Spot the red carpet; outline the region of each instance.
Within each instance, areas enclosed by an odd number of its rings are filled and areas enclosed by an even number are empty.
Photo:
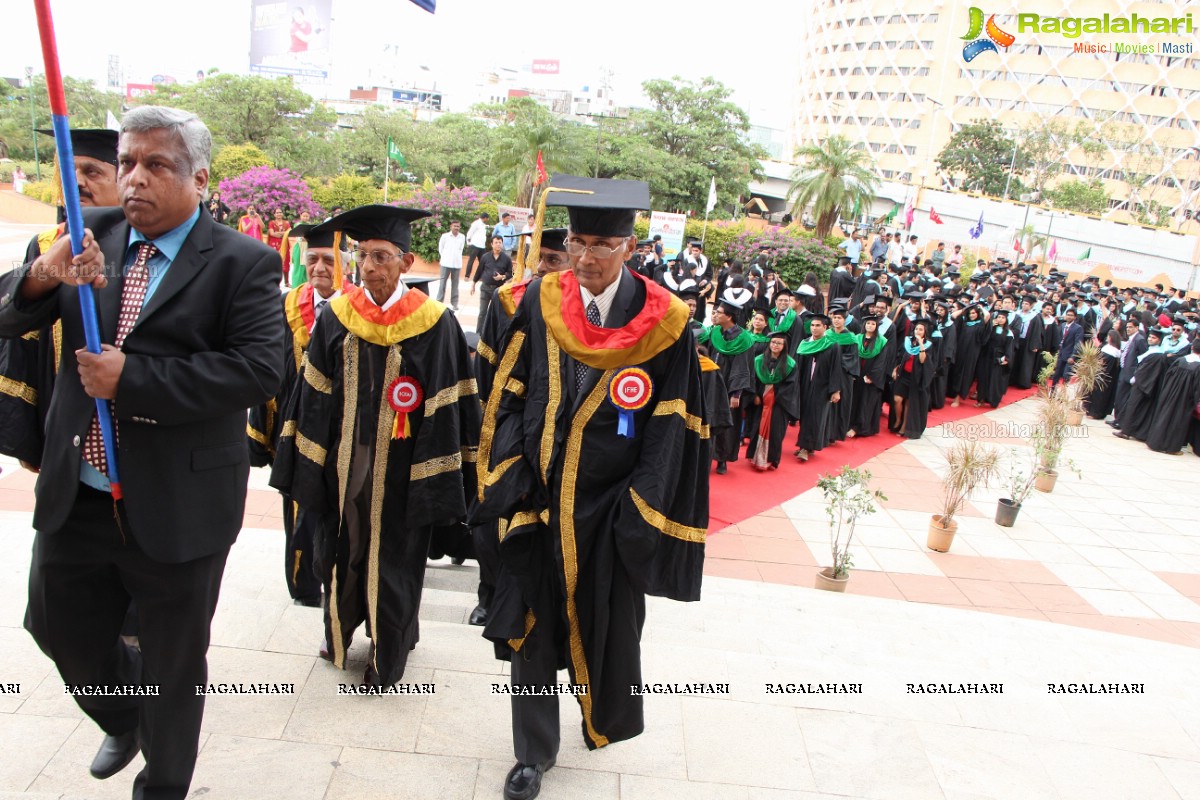
[[[837,470],[846,465],[857,467],[877,455],[906,440],[887,431],[886,416],[879,435],[863,438],[856,438],[840,442],[813,455],[807,463],[801,463],[792,455],[797,428],[790,427],[785,437],[783,456],[778,470],[763,472],[754,469],[744,455],[730,465],[727,475],[710,474],[710,531],[716,531],[754,516],[802,493],[815,486],[820,475]],[[930,411],[928,427],[974,417],[992,409],[988,406],[976,409],[972,399],[953,409],[947,404],[943,409]],[[1022,390],[1010,388],[1000,404],[1004,406],[1033,395],[1037,389]]]

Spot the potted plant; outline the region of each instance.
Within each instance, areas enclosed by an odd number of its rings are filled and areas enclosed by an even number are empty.
[[[974,440],[960,440],[947,452],[948,470],[943,482],[942,514],[934,514],[928,528],[927,545],[931,550],[942,552],[948,551],[958,527],[956,517],[976,488],[988,485],[989,481],[997,477],[999,469],[999,452]]]
[[[1071,402],[1070,393],[1064,384],[1054,388],[1043,386],[1039,390],[1038,421],[1034,438],[1037,445],[1039,463],[1035,486],[1038,491],[1046,493],[1052,492],[1058,476],[1057,470],[1067,438],[1068,418]]]
[[[1070,403],[1066,421],[1068,425],[1077,426],[1081,425],[1085,411],[1084,404],[1087,398],[1094,391],[1103,387],[1107,379],[1100,347],[1094,341],[1084,341],[1076,350],[1073,371],[1073,380],[1070,385]]]
[[[1013,527],[1023,503],[1030,493],[1039,474],[1040,444],[1041,440],[1040,432],[1035,430],[1033,437],[1034,447],[1027,452],[1027,463],[1023,463],[1021,456],[1016,449],[1010,450],[1009,468],[1007,477],[1008,497],[999,497],[994,523],[1003,527]]]
[[[827,474],[820,477],[816,485],[823,492],[830,530],[832,565],[819,571],[815,579],[815,588],[829,591],[844,592],[849,579],[849,571],[852,561],[850,550],[857,519],[877,511],[876,502],[888,500],[880,491],[871,489],[872,473],[868,470],[844,466],[838,475]]]

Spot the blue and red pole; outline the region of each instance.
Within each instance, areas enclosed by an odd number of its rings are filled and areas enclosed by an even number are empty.
[[[63,198],[73,255],[82,254],[84,226],[68,119],[68,113],[49,0],[34,0],[44,61],[47,86],[63,192]],[[97,416],[103,437],[112,495],[116,501],[122,498],[111,409],[107,400],[96,398]],[[92,285],[79,285],[78,290],[87,351],[97,354],[101,352],[101,339]]]

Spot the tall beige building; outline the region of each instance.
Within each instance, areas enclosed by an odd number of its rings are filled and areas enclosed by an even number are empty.
[[[1096,133],[1085,148],[1064,141],[1062,173],[1044,183],[1050,187],[1064,180],[1101,178],[1111,199],[1105,218],[1129,222],[1149,213],[1173,229],[1196,232],[1200,225],[1191,219],[1200,213],[1200,138],[1195,121],[1200,115],[1200,16],[1191,21],[1188,4],[1099,0],[982,4],[974,11],[969,2],[885,2],[881,0],[812,0],[811,23],[801,43],[807,56],[802,62],[794,136],[798,145],[821,140],[834,132],[867,144],[883,179],[937,187],[957,177],[938,174],[935,158],[961,124],[993,119],[1009,130],[1047,124],[1066,130],[1080,124]],[[1154,32],[1172,23],[1174,32]],[[1178,21],[1154,23],[1155,17]]]

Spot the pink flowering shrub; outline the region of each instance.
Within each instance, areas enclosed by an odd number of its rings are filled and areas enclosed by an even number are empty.
[[[761,231],[746,231],[738,235],[727,245],[726,250],[731,258],[741,260],[747,268],[761,255],[765,255],[767,264],[773,267],[792,288],[802,282],[805,275],[810,270],[816,273],[822,283],[827,282],[839,255],[838,251],[815,239],[796,235],[784,228],[772,227]]]
[[[412,249],[424,260],[437,263],[438,257],[438,242],[442,234],[449,230],[451,221],[460,221],[464,235],[472,222],[485,210],[490,214],[490,225],[498,222],[495,201],[490,199],[490,193],[469,186],[452,188],[443,180],[429,188],[417,189],[408,196],[392,205],[428,210],[432,213],[431,217],[420,220],[413,225]]]
[[[234,225],[250,204],[254,204],[262,218],[269,220],[275,208],[282,209],[287,220],[294,222],[303,211],[307,211],[318,221],[324,217],[324,211],[313,199],[310,187],[300,176],[288,169],[279,169],[266,166],[259,166],[250,169],[235,177],[221,180],[218,187],[223,201],[233,210],[229,220]]]

